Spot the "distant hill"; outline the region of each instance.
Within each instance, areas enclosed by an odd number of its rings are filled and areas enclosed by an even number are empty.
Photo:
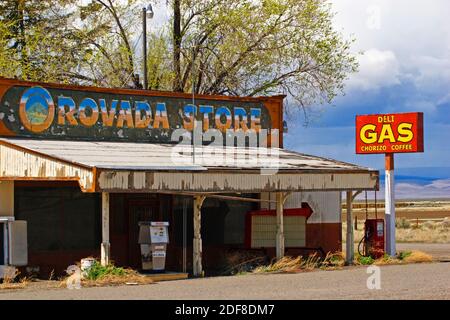
[[[450,199],[450,167],[419,167],[415,168],[395,168],[395,190],[397,199]],[[384,170],[380,170],[380,191],[376,194],[379,199],[384,199]],[[368,192],[368,199],[374,199],[374,192]],[[357,199],[362,199],[361,194]]]

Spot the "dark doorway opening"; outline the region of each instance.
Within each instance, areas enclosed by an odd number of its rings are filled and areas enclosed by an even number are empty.
[[[4,224],[2,223],[0,223],[0,265],[4,264]]]
[[[141,265],[141,259],[140,246],[138,242],[139,228],[139,222],[144,221],[160,221],[159,205],[158,200],[156,197],[155,199],[143,200],[130,200],[128,206],[128,219],[129,223],[128,242],[129,246],[128,250],[129,254],[129,258],[128,265],[134,268],[139,269]]]

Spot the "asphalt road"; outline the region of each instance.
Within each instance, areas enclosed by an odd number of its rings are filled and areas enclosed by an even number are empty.
[[[381,267],[381,289],[375,289],[369,290],[366,283],[369,275],[365,267],[350,267],[342,270],[328,271],[317,271],[294,274],[246,275],[162,282],[143,286],[129,286],[94,288],[82,288],[78,290],[60,289],[27,289],[0,291],[0,300],[7,299],[155,299],[281,299],[445,299],[450,300],[450,263],[427,263],[425,264],[395,265]]]

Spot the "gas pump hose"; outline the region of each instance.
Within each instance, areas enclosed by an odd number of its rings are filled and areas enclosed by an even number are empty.
[[[362,254],[361,251],[361,244],[366,241],[366,236],[364,235],[361,239],[358,244],[358,254],[363,257],[368,257],[368,255]]]

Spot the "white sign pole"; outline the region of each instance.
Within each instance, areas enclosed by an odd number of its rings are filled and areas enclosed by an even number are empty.
[[[396,255],[395,223],[395,203],[394,180],[394,153],[386,153],[385,156],[385,209],[386,237],[385,250],[388,255],[392,256]]]

